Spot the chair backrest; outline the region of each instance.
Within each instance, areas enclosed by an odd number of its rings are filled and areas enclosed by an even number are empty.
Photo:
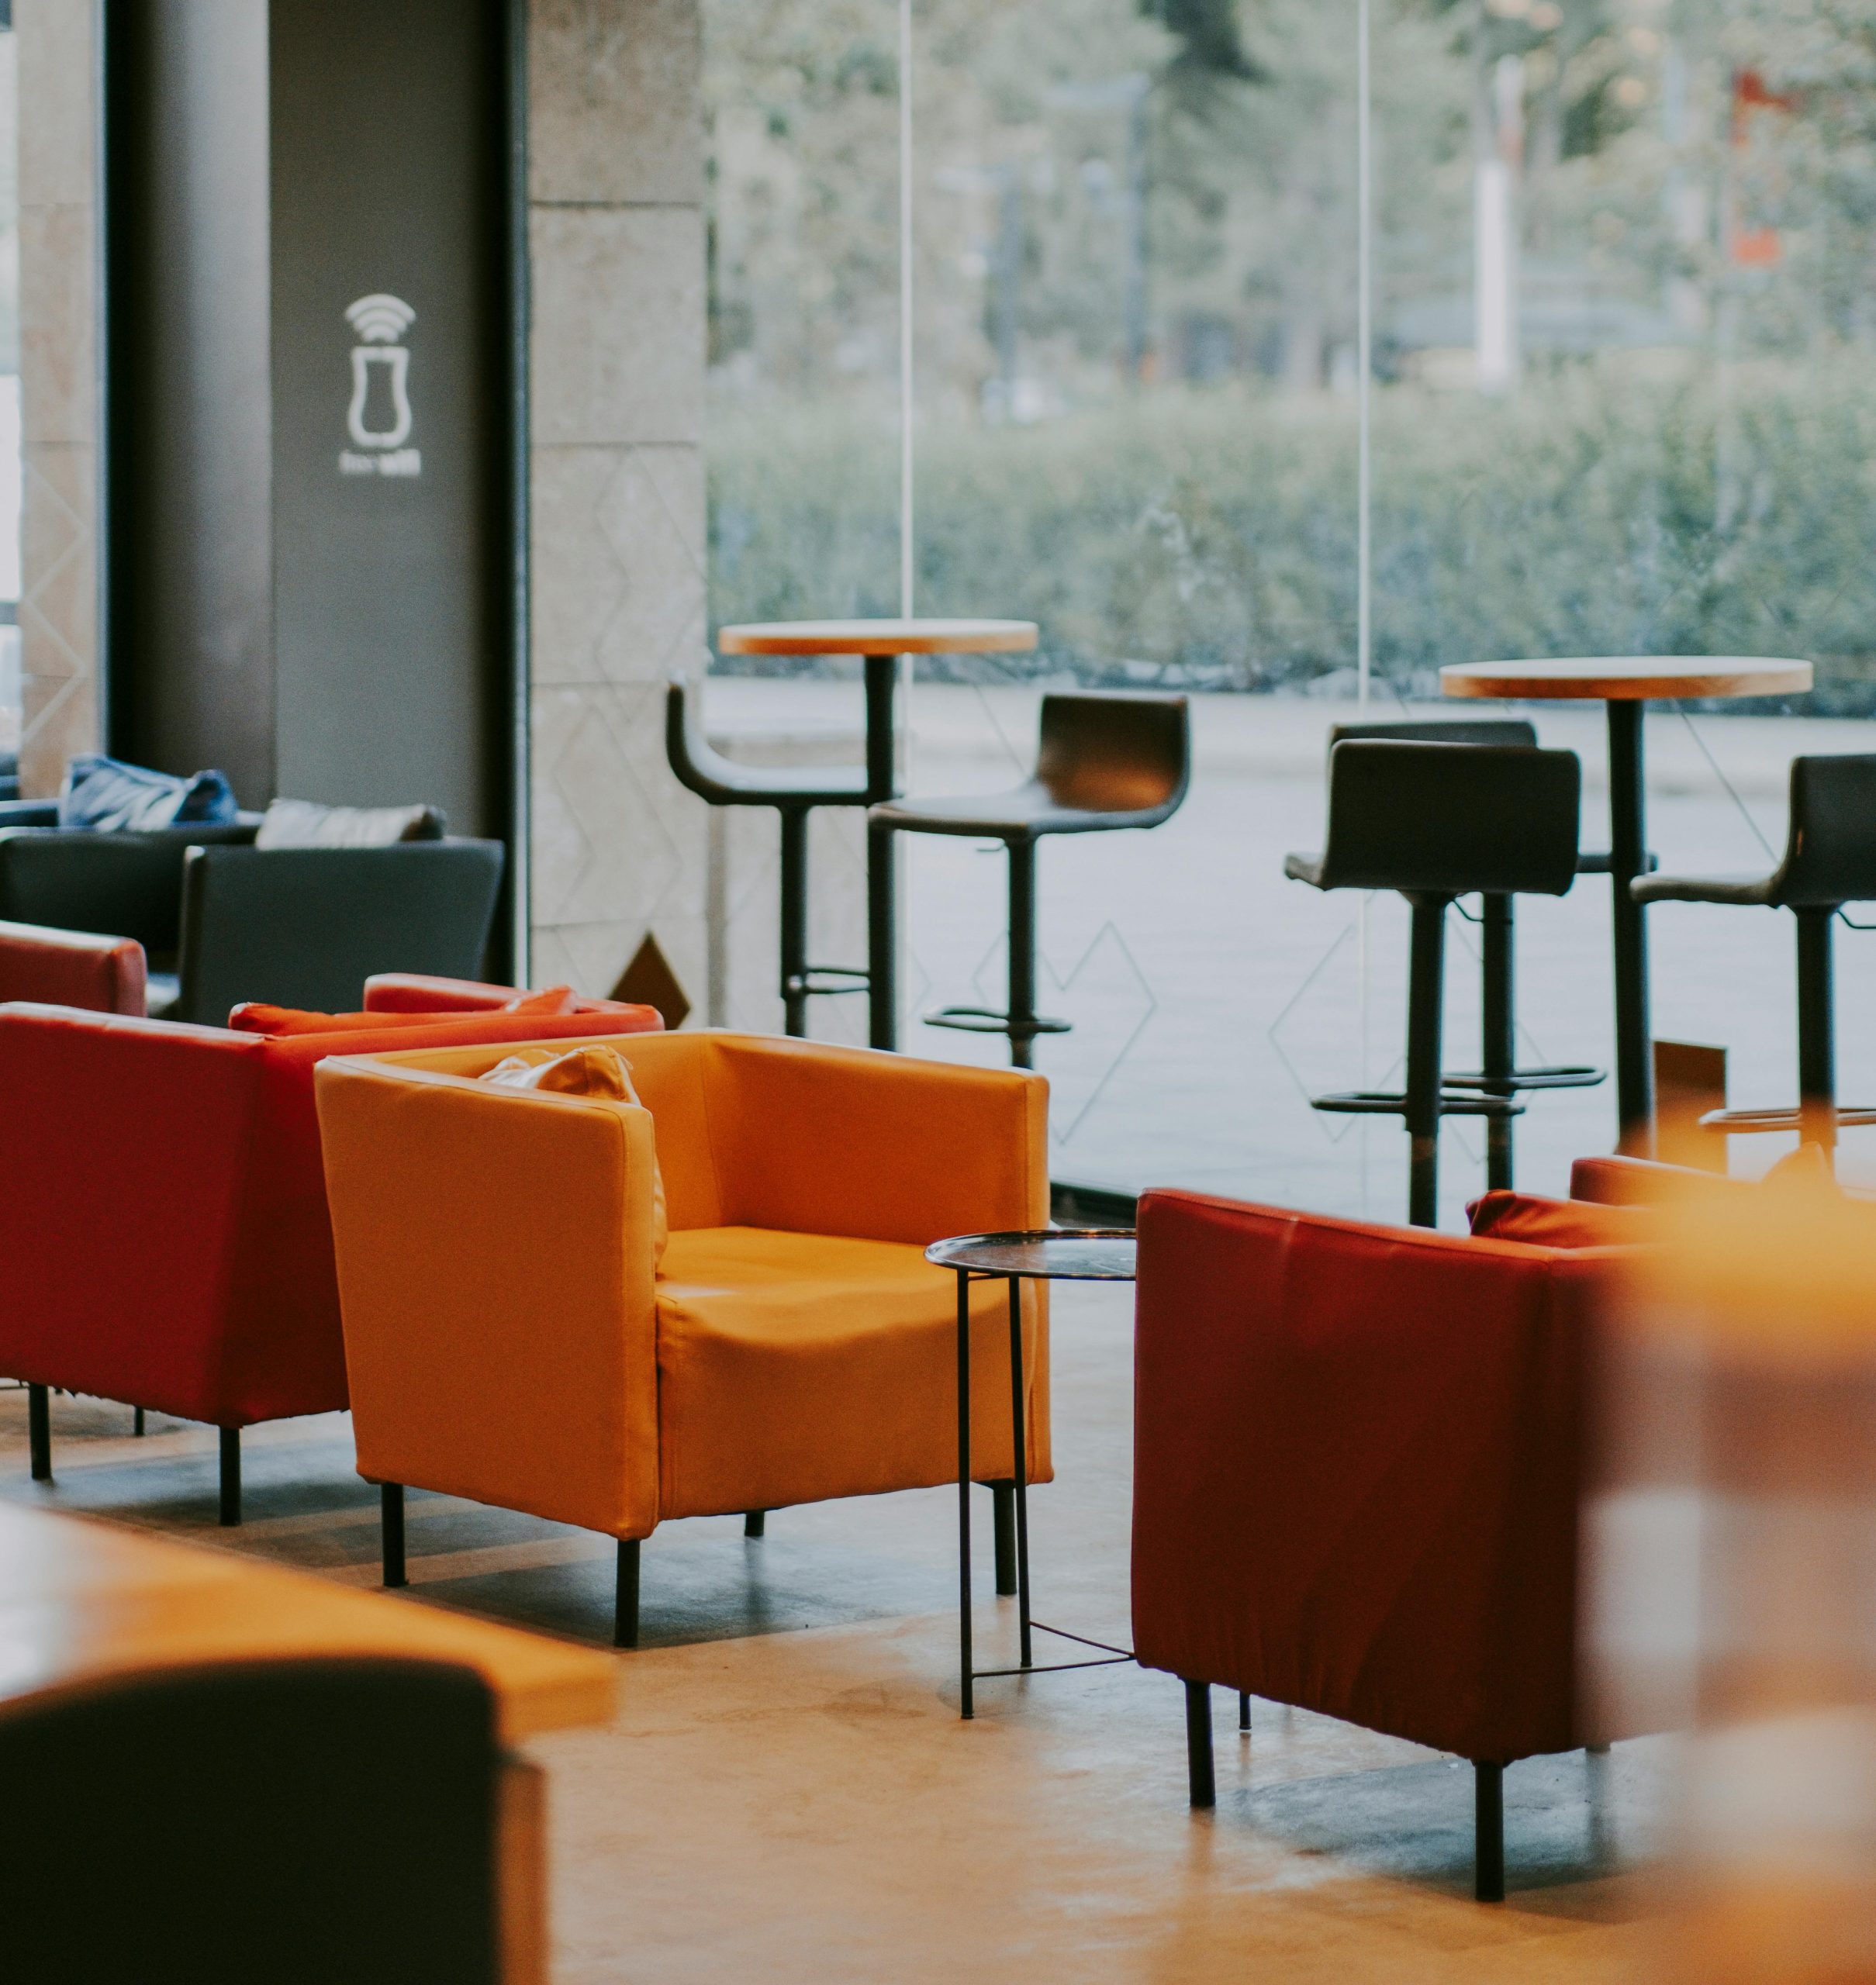
[[[1042,702],[1037,777],[1059,806],[1079,811],[1138,816],[1125,823],[1146,827],[1169,816],[1183,800],[1190,775],[1189,710],[1186,697],[1118,693],[1045,696]]]
[[[1774,884],[1774,900],[1791,907],[1824,906],[1876,899],[1876,754],[1798,756],[1791,763],[1788,844]]]
[[[17,1976],[98,1985],[253,1977],[287,1985],[494,1985],[499,1974],[497,1831],[499,1756],[492,1694],[473,1669],[439,1662],[375,1659],[322,1659],[221,1665],[113,1677],[0,1707],[0,1859],[20,1900],[6,1937]]]
[[[1428,895],[1566,893],[1576,873],[1581,768],[1574,752],[1515,747],[1355,739],[1335,744],[1330,758],[1328,823],[1321,886],[1385,889]]]
[[[1328,734],[1328,750],[1343,740],[1366,740],[1457,744],[1535,749],[1538,742],[1535,726],[1522,720],[1404,719],[1332,725]]]
[[[136,833],[106,833],[88,830],[31,827],[0,830],[0,916],[13,921],[82,931],[107,932],[137,941],[150,957],[166,964],[178,951],[183,866],[191,846],[250,844],[257,828],[251,820],[219,827],[196,826]]]
[[[147,962],[142,946],[132,939],[11,923],[0,923],[0,1001],[32,1001],[107,1013],[142,1015],[146,1010]]]
[[[365,979],[376,972],[400,971],[468,979],[480,974],[500,885],[505,851],[499,842],[449,839],[366,848],[196,848],[185,866],[179,999],[173,1018],[219,1025],[235,1004],[247,1000],[337,1013],[361,1009]]]

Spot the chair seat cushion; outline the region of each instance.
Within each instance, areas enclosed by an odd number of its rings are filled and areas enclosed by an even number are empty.
[[[927,1263],[918,1245],[737,1227],[672,1231],[656,1291],[661,1430],[661,1515],[717,1514],[956,1481],[956,1279]],[[1005,1479],[1012,1471],[1007,1285],[998,1280],[972,1284],[973,1477]],[[1025,1376],[1029,1391],[1030,1479],[1050,1479],[1045,1427],[1036,1426],[1036,1297],[1025,1296]]]
[[[1657,1208],[1577,1200],[1565,1201],[1494,1189],[1467,1207],[1472,1235],[1553,1249],[1574,1250],[1650,1244],[1660,1238],[1662,1224]]]

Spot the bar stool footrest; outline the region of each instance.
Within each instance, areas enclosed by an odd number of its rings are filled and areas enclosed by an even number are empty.
[[[1607,1071],[1590,1066],[1565,1065],[1514,1071],[1507,1075],[1488,1076],[1477,1071],[1444,1075],[1442,1083],[1446,1087],[1465,1089],[1493,1089],[1511,1092],[1528,1089],[1551,1089],[1598,1086],[1607,1079]]]
[[[1706,1113],[1699,1120],[1701,1127],[1724,1134],[1745,1134],[1798,1131],[1802,1125],[1801,1111],[1795,1106],[1726,1110]],[[1876,1106],[1837,1106],[1832,1113],[1838,1127],[1876,1126]]]
[[[811,965],[785,986],[785,993],[814,997],[834,996],[869,992],[870,986],[870,975],[865,968]]]
[[[924,1025],[976,1034],[1004,1035],[1014,1040],[1030,1040],[1039,1035],[1066,1034],[1072,1030],[1072,1024],[1064,1020],[1036,1016],[1021,1020],[1000,1010],[960,1006],[943,1007],[921,1017]]]
[[[1332,1113],[1405,1115],[1407,1100],[1404,1093],[1360,1091],[1330,1093],[1310,1098],[1311,1108]],[[1525,1106],[1509,1097],[1482,1095],[1453,1095],[1442,1093],[1439,1100],[1439,1114],[1508,1118],[1525,1113]]]

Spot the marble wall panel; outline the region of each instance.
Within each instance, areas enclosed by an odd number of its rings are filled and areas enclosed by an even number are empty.
[[[96,748],[100,740],[98,534],[99,530],[97,236],[96,9],[78,0],[16,0],[13,14],[19,78],[20,312],[22,437],[22,596],[20,611],[22,684],[22,790],[32,797],[55,792],[72,752]]]
[[[671,777],[663,753],[663,684],[672,671],[700,666],[705,636],[705,502],[701,447],[706,349],[699,0],[530,0],[529,168],[532,976],[537,983],[567,979],[588,992],[608,992],[648,934],[655,937],[702,1020],[708,1010],[708,810]]]

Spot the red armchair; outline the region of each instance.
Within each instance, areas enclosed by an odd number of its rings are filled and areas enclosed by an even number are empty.
[[[1192,1803],[1213,1802],[1209,1684],[1295,1705],[1457,1754],[1476,1765],[1477,1894],[1503,1897],[1502,1768],[1511,1761],[1625,1734],[1585,1728],[1577,1689],[1578,1511],[1590,1323],[1622,1251],[1599,1247],[1577,1251],[1377,1227],[1165,1191],[1144,1197],[1139,1214],[1132,1601],[1137,1659],[1185,1682]]]
[[[33,1478],[50,1476],[49,1389],[59,1387],[216,1424],[222,1430],[221,1521],[240,1521],[240,1428],[255,1422],[345,1407],[347,1396],[334,1261],[313,1089],[313,1068],[324,1055],[656,1030],[662,1024],[649,1008],[563,1016],[471,1013],[375,1029],[276,1037],[37,1005],[0,1006],[0,1091],[8,1096],[10,1136],[0,1144],[0,1257],[8,1263],[8,1300],[0,1307],[0,1372],[28,1383]]]
[[[145,1011],[147,962],[143,947],[136,940],[65,930],[26,923],[0,922],[0,1001],[45,1001],[91,1010],[140,1015]]]

